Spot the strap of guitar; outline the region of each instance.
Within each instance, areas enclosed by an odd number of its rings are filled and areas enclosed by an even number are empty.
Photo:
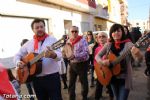
[[[106,58],[108,58],[109,53],[111,49],[112,43],[110,43],[107,50],[106,54]],[[109,68],[112,69],[114,65],[113,62],[110,62]]]
[[[106,53],[106,58],[108,58],[109,52],[110,52],[112,43],[110,43]]]

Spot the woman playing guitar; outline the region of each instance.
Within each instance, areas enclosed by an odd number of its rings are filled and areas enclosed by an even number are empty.
[[[94,54],[93,54],[95,58],[95,55],[99,52],[100,52],[103,47],[106,42],[107,44],[108,38],[108,37],[107,33],[103,32],[99,32],[97,36],[97,40],[98,44],[96,48],[92,50],[94,50]],[[102,98],[102,94],[103,86],[101,83],[102,82],[97,81],[99,80],[97,78],[96,83],[95,98],[95,100],[100,100],[98,99]],[[99,75],[103,69],[102,68],[98,69],[100,68],[95,68],[100,66],[96,66],[97,63],[95,59],[94,58],[94,63],[95,71],[97,75],[98,78],[99,76]],[[112,90],[110,86],[110,84],[108,84],[107,87],[109,95],[109,100],[113,100],[113,95],[114,97]],[[105,58],[105,55],[104,56]]]
[[[95,58],[98,63],[102,66],[104,67],[108,67],[110,70],[110,71],[112,74],[111,82],[110,83],[114,94],[116,98],[116,100],[127,100],[128,98],[129,93],[131,88],[132,88],[132,73],[131,58],[131,54],[135,60],[140,60],[142,59],[142,55],[139,49],[135,47],[133,43],[126,37],[123,26],[119,24],[113,24],[111,28],[110,29],[109,35],[110,39],[110,42],[105,45],[104,46],[102,50],[97,54]],[[124,54],[124,53],[127,55],[123,55],[126,56],[118,63],[120,64],[116,66],[116,63],[112,60],[114,60],[120,56]],[[109,50],[108,58],[104,60],[102,60],[103,55],[105,55]],[[127,54],[126,54],[126,53],[125,52],[129,51]]]

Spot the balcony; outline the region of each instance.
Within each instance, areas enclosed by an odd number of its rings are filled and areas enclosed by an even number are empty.
[[[40,0],[40,2],[45,3],[53,4],[61,6],[67,8],[79,11],[89,13],[94,12],[95,8],[91,7],[89,4],[81,2],[81,1],[85,1],[83,0],[78,1],[80,0]]]

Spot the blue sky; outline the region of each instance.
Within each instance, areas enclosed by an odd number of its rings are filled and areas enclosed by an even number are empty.
[[[128,4],[128,18],[129,20],[136,19],[143,19],[141,20],[145,19],[148,19],[149,15],[150,1],[150,0],[127,0]]]

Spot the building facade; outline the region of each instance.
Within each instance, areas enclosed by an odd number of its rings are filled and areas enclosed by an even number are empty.
[[[79,34],[83,34],[82,33],[90,30],[94,31],[101,30],[109,30],[110,26],[114,23],[122,23],[121,19],[120,6],[121,5],[120,0],[4,0],[4,1],[0,3],[0,24],[1,28],[0,33],[2,37],[0,37],[0,58],[3,58],[7,57],[12,56],[19,50],[21,40],[25,38],[30,39],[31,39],[34,33],[32,32],[30,24],[34,18],[42,18],[45,20],[46,24],[46,29],[47,33],[52,34],[58,39],[64,34],[69,34],[69,30],[70,26],[75,25],[79,27]]]
[[[68,33],[68,30],[70,26],[75,25],[79,27],[80,34],[85,31],[92,30],[93,22],[93,15],[90,14],[90,11],[94,10],[95,8],[83,3],[84,2],[73,0],[17,0],[6,0],[1,3],[0,4],[0,22],[1,30],[0,34],[2,34],[0,38],[0,58],[9,57],[7,56],[12,56],[18,51],[20,47],[20,43],[23,38],[26,38],[31,39],[34,33],[32,32],[30,24],[34,18],[41,18],[45,19],[46,25],[46,29],[48,33],[52,33],[58,40],[63,34]],[[70,2],[70,1],[74,1],[75,2]],[[65,5],[69,5],[69,7],[67,6]],[[8,40],[10,41],[12,42],[8,42]],[[61,4],[56,4],[59,3],[57,1]],[[7,38],[9,39],[4,39]]]
[[[113,23],[118,23],[123,25],[127,25],[128,10],[127,9],[127,1],[125,0],[96,0],[96,6],[97,4],[96,10],[93,14],[95,19],[94,28],[95,31],[108,31]]]

